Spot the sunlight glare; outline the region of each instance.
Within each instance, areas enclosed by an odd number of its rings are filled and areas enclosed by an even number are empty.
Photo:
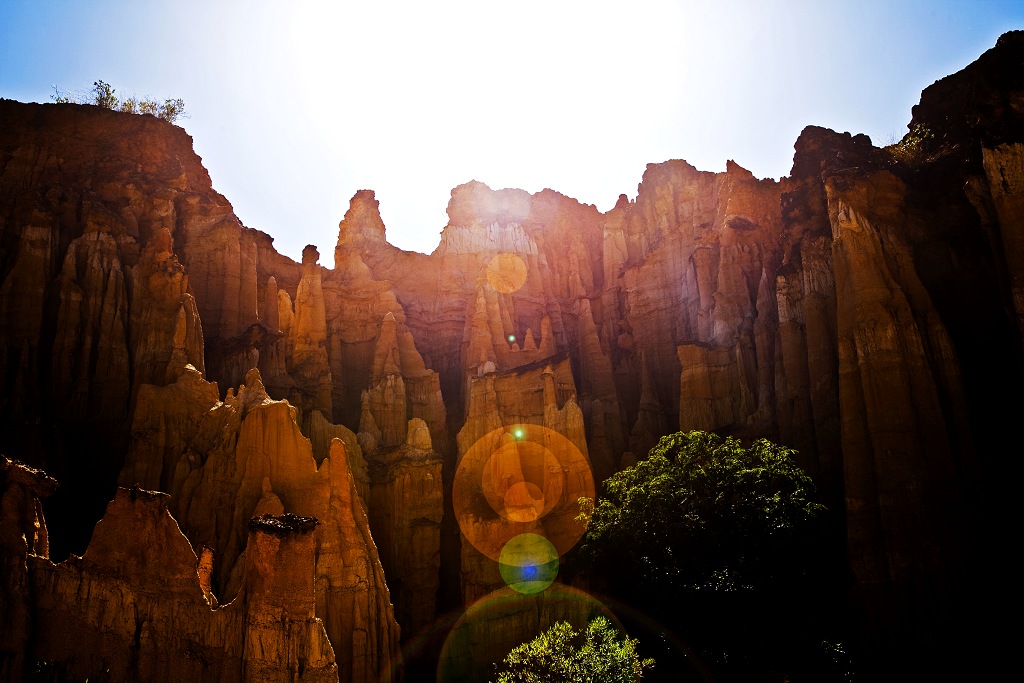
[[[534,193],[547,186],[606,209],[636,182],[668,127],[679,126],[677,92],[690,71],[682,51],[696,37],[681,18],[681,3],[643,2],[627,11],[618,3],[548,3],[529,1],[512,6],[460,1],[441,8],[427,3],[303,3],[288,11],[291,68],[309,105],[311,124],[324,130],[324,153],[358,159],[358,167],[349,168],[354,188],[371,188],[397,175],[418,177],[432,216],[439,215],[438,223],[417,226],[435,242],[437,232],[444,224],[443,210],[450,188],[476,177],[494,187],[520,187]],[[403,205],[412,205],[424,216],[419,197],[381,197],[381,210],[391,239]],[[620,167],[625,153],[632,183],[609,182],[609,167]]]

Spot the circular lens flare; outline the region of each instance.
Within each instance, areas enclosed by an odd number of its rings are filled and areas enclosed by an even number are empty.
[[[479,552],[496,562],[506,544],[518,535],[532,533],[546,537],[560,557],[579,541],[586,529],[586,520],[580,517],[579,498],[594,498],[594,483],[588,459],[575,444],[559,432],[539,425],[518,424],[493,430],[476,441],[462,456],[455,475],[452,494],[456,517],[465,540]]]
[[[445,641],[439,658],[436,679],[442,681],[493,680],[493,662],[499,661],[515,647],[534,638],[538,633],[559,621],[568,621],[577,629],[581,629],[596,616],[604,616],[619,628],[620,624],[612,611],[596,598],[578,589],[566,586],[556,581],[544,591],[525,595],[506,585],[481,598],[468,607],[451,628]]]
[[[503,518],[518,522],[529,522],[548,512],[562,497],[564,482],[561,467],[554,453],[540,444],[526,440],[507,440],[485,461],[481,475],[481,489],[490,507]],[[525,506],[538,509],[535,515],[522,509]]]
[[[494,256],[490,261],[487,267],[487,279],[492,288],[501,293],[509,294],[517,291],[522,288],[526,281],[527,275],[527,267],[524,261],[517,255],[509,253],[501,253]]]
[[[522,481],[515,483],[506,490],[504,498],[504,515],[513,522],[529,522],[537,519],[543,514],[545,497],[543,492],[535,483]]]
[[[528,595],[541,592],[553,583],[558,573],[559,565],[558,553],[548,540],[537,534],[527,533],[515,537],[506,543],[499,557],[499,571],[506,584],[517,592]]]

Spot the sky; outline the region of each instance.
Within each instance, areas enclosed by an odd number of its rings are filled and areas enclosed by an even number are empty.
[[[762,178],[789,174],[796,137],[807,124],[869,135],[879,146],[902,138],[921,89],[972,62],[1007,30],[1024,29],[1024,0],[771,0],[497,1],[193,0],[0,0],[0,97],[47,103],[55,90],[85,94],[97,78],[112,84],[118,94],[183,99],[189,116],[177,122],[189,133],[214,183],[246,226],[271,234],[279,251],[299,261],[305,244],[317,245],[323,265],[331,266],[340,221],[357,189],[374,189],[391,244],[429,254],[438,244],[452,187],[473,180],[536,192],[548,187],[606,212],[622,193],[633,199],[647,164],[682,158],[705,171],[723,171],[729,158]]]

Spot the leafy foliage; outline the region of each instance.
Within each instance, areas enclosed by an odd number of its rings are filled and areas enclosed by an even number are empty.
[[[794,462],[795,451],[762,439],[745,448],[738,440],[698,431],[664,436],[645,459],[605,480],[603,497],[596,501],[580,500],[582,515],[590,524],[573,560],[596,588],[671,627],[674,636],[690,644],[701,660],[723,681],[782,677],[791,680],[834,680],[831,659],[821,646],[831,600],[822,568],[829,553],[823,532],[826,510],[816,500],[814,483]],[[681,665],[670,652],[659,650],[656,656],[671,669]],[[667,638],[663,631],[654,646]]]
[[[915,123],[902,139],[885,147],[896,160],[906,164],[913,165],[924,160],[927,148],[935,138],[935,134],[923,124]]]
[[[94,97],[93,104],[108,109],[118,109],[118,98],[116,97],[114,88],[109,84],[102,80],[98,80],[93,83],[93,93]]]
[[[641,659],[636,650],[638,641],[627,636],[620,637],[618,632],[605,617],[596,617],[583,631],[575,631],[568,622],[558,622],[529,642],[514,648],[504,659],[500,668],[496,665],[497,683],[633,683],[641,678],[644,671],[654,666],[654,659]]]
[[[165,99],[163,103],[159,105],[158,117],[170,122],[173,122],[185,114],[185,108],[183,100],[179,97],[174,99]]]
[[[752,591],[771,587],[801,571],[792,560],[824,508],[814,501],[815,490],[812,480],[793,462],[791,450],[762,439],[746,449],[736,440],[698,431],[664,436],[646,459],[605,481],[605,496],[595,507],[580,552],[592,565],[626,567],[630,576],[619,577],[661,594],[698,591]]]
[[[104,108],[129,113],[155,116],[171,123],[175,122],[178,118],[187,117],[184,102],[181,98],[165,99],[162,103],[148,97],[142,98],[132,95],[124,99],[119,99],[114,88],[103,80],[98,80],[93,83],[93,88],[88,94],[73,96],[54,87],[54,94],[50,97],[55,103],[62,104],[70,103],[91,104]]]

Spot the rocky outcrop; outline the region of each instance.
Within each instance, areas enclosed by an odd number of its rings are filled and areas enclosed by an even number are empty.
[[[417,634],[434,619],[440,582],[440,542],[444,492],[441,457],[433,448],[429,429],[422,419],[414,418],[408,421],[406,437],[401,447],[374,455],[369,465],[369,494],[368,503],[370,523],[391,594],[394,598],[396,619],[406,633]]]
[[[314,583],[309,596],[315,615],[322,620],[337,660],[340,681],[361,681],[387,674],[397,661],[399,632],[385,580],[341,431],[328,424],[310,423],[320,442],[325,435],[339,434],[317,461],[311,444],[298,427],[296,409],[287,402],[269,399],[256,369],[252,370],[236,394],[230,389],[225,402],[218,401],[216,388],[188,368],[174,384],[161,388],[143,387],[136,416],[135,443],[121,481],[154,480],[172,495],[169,503],[194,548],[212,549],[210,585],[220,602],[231,601],[245,588],[246,569],[253,560],[252,537],[246,521],[258,514],[293,514],[322,520],[312,535]]]
[[[174,381],[187,364],[203,373],[205,369],[203,334],[195,300],[190,291],[189,279],[173,250],[171,233],[165,228],[156,232],[143,251],[135,271],[129,330],[133,362],[131,406],[134,406],[139,387],[145,384],[158,386]]]
[[[53,242],[56,237],[55,231],[50,224],[51,218],[41,212],[26,217],[28,222],[19,235],[5,235],[5,242],[17,244],[5,254],[11,264],[0,287],[0,350],[0,374],[5,380],[1,400],[4,413],[16,418],[28,416],[38,412],[42,396],[37,385],[37,369],[40,359],[40,346],[48,285],[53,271]]]
[[[32,559],[33,586],[41,597],[36,605],[34,634],[38,640],[31,656],[69,679],[108,676],[113,680],[170,681],[185,675],[194,680],[281,681],[286,680],[337,681],[337,668],[322,622],[313,616],[311,593],[313,578],[313,544],[310,529],[304,529],[292,518],[259,518],[253,526],[250,542],[258,551],[245,569],[244,590],[230,605],[214,610],[201,590],[197,558],[166,509],[166,495],[122,488],[98,526],[86,555],[55,566],[40,558]],[[301,520],[311,527],[316,520]]]
[[[303,250],[302,274],[295,299],[294,314],[288,329],[291,357],[288,372],[296,380],[301,399],[295,403],[304,410],[318,410],[328,416],[333,414],[332,396],[333,390],[330,364],[328,359],[326,315],[319,262],[319,254],[314,246],[310,245]]]
[[[723,173],[704,173],[679,160],[649,165],[633,200],[624,195],[606,214],[552,191],[494,190],[475,180],[453,189],[440,244],[432,255],[408,253],[389,245],[373,192],[359,191],[339,227],[334,270],[322,269],[311,246],[299,265],[276,253],[268,235],[243,227],[211,185],[184,132],[152,119],[72,106],[0,105],[0,448],[75,482],[52,497],[59,517],[91,526],[126,457],[121,481],[165,489],[193,546],[209,545],[210,591],[224,600],[242,590],[249,540],[246,522],[255,512],[293,513],[322,519],[315,535],[324,606],[356,581],[323,539],[344,537],[325,510],[341,504],[368,592],[316,615],[355,614],[372,624],[366,645],[348,643],[341,622],[325,624],[336,652],[377,672],[396,635],[367,529],[378,539],[403,620],[421,625],[431,609],[420,594],[467,601],[490,593],[503,580],[487,551],[460,548],[454,509],[441,518],[440,585],[434,551],[438,489],[457,498],[457,469],[473,446],[518,425],[547,429],[579,451],[596,480],[637,459],[665,432],[699,427],[745,438],[768,436],[795,448],[836,518],[828,551],[847,555],[864,651],[907,660],[952,648],[957,632],[987,600],[963,587],[985,584],[969,560],[1003,543],[986,520],[1006,518],[1012,493],[1000,473],[1001,436],[1024,406],[1013,388],[1024,381],[1024,258],[1021,246],[1024,34],[1013,32],[971,66],[925,90],[905,140],[881,150],[866,137],[808,127],[796,142],[792,173],[779,181],[759,180],[732,161]],[[547,484],[513,459],[496,469],[519,487],[508,498],[517,515],[529,513]],[[486,501],[473,512],[476,538],[500,538],[490,527],[499,511]],[[359,522],[359,496],[368,502],[369,527]],[[337,444],[351,462],[339,475]],[[86,489],[82,500],[60,498]]]
[[[470,403],[468,420],[458,435],[459,465],[453,485],[453,507],[463,534],[461,557],[461,579],[464,603],[468,605],[505,584],[499,572],[499,557],[505,544],[519,534],[535,534],[550,539],[563,537],[575,539],[555,546],[560,555],[569,550],[584,530],[576,521],[579,497],[593,497],[594,480],[584,432],[583,414],[576,402],[572,375],[565,357],[538,366],[524,367],[507,374],[492,373],[470,379]],[[511,495],[516,505],[526,505],[529,510],[520,516],[505,509],[505,495]],[[533,510],[533,500],[545,501],[538,510]]]
[[[202,373],[205,368],[203,333],[197,312],[202,307],[180,262],[192,237],[231,213],[230,204],[211,189],[209,178],[184,131],[151,117],[122,115],[92,107],[23,105],[3,100],[0,104],[0,369],[0,450],[77,484],[60,490],[51,501],[51,514],[61,530],[53,540],[57,554],[83,550],[90,530],[114,491],[113,485],[128,448],[128,431],[136,393],[141,385],[173,382],[179,369],[190,363]]]
[[[316,600],[314,559],[316,546],[313,531],[318,524],[318,519],[288,514],[277,516],[264,514],[249,521],[250,535],[247,545],[247,563],[243,584],[248,610],[243,655],[246,680],[265,681],[293,680],[332,681],[342,679],[322,620],[315,616]],[[281,637],[282,632],[293,636],[288,640]]]
[[[1003,144],[982,150],[985,179],[995,217],[994,224],[999,226],[998,231],[1002,238],[1002,247],[1010,280],[1011,292],[1021,331],[1024,337],[1024,144],[1018,142]]]
[[[0,464],[0,498],[2,505],[0,552],[6,568],[2,588],[5,610],[2,675],[5,681],[18,681],[29,674],[76,680],[103,678],[112,680],[169,681],[184,677],[200,681],[338,681],[338,672],[322,621],[314,616],[314,529],[318,520],[291,516],[254,518],[249,525],[251,551],[238,598],[221,608],[203,588],[203,566],[168,511],[168,495],[138,489],[120,489],[96,528],[86,554],[55,565],[47,558],[46,529],[39,502],[56,488],[56,482],[39,471],[5,459]]]
[[[88,232],[71,243],[59,277],[59,303],[52,359],[52,393],[57,414],[72,419],[116,420],[125,418],[129,409],[130,380],[127,332],[128,306],[126,277],[120,260],[117,240],[101,228]]]
[[[49,557],[48,534],[41,501],[54,493],[58,483],[43,472],[0,456],[0,566],[3,570],[0,581],[0,606],[4,615],[3,627],[0,631],[0,680],[13,683],[22,681],[33,663],[30,657],[26,659],[30,641],[33,636],[35,614],[30,577],[27,564],[29,556]]]
[[[910,593],[948,594],[963,579],[956,549],[964,547],[961,523],[966,511],[955,471],[953,450],[968,437],[959,433],[955,413],[946,413],[942,400],[955,401],[962,393],[959,365],[950,338],[915,271],[910,248],[894,225],[906,224],[901,208],[904,185],[883,172],[843,189],[826,184],[833,235],[833,255],[836,278],[840,406],[858,406],[858,410],[844,410],[841,423],[845,489],[851,562],[862,605],[871,612],[877,602],[886,602],[878,593],[895,588]],[[891,608],[881,607],[878,616]]]
[[[433,620],[440,581],[440,543],[444,496],[441,453],[434,446],[435,440],[444,450],[448,438],[446,412],[441,393],[438,374],[426,368],[410,332],[389,312],[384,315],[374,344],[368,389],[362,392],[358,439],[366,457],[369,480],[368,509],[370,523],[396,605],[396,615],[408,637],[413,636]]]

